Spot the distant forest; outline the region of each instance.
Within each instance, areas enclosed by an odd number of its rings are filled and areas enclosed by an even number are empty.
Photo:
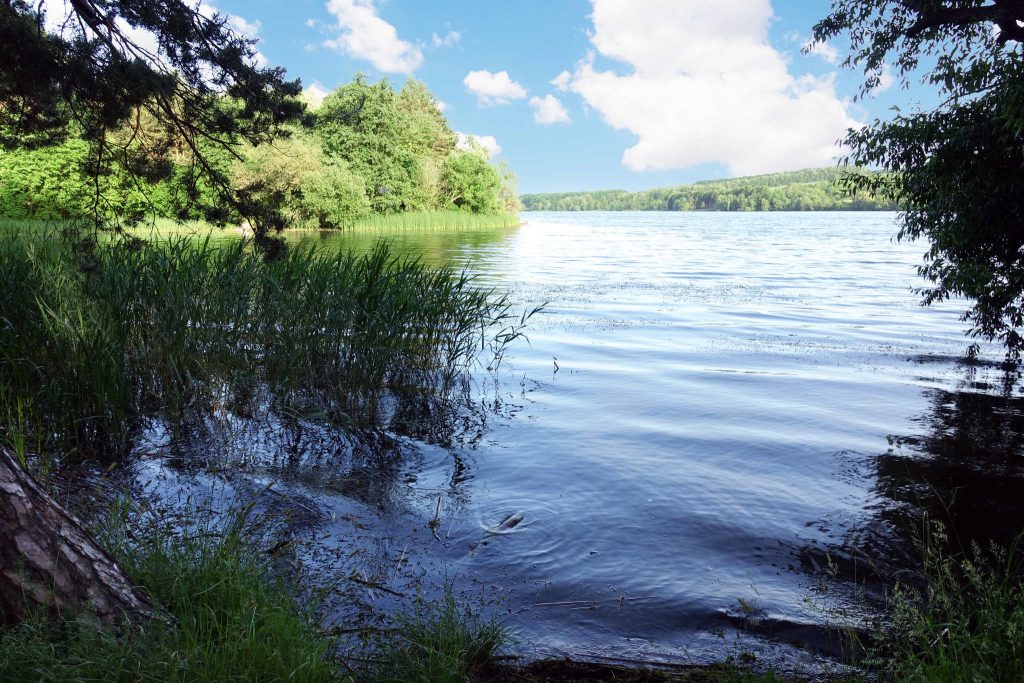
[[[840,181],[844,175],[861,171],[839,168],[824,168],[711,181],[701,181],[693,184],[635,192],[620,190],[534,194],[521,195],[524,210],[551,211],[587,211],[594,210],[617,211],[751,211],[894,210],[899,208],[889,200],[862,194],[852,195]]]

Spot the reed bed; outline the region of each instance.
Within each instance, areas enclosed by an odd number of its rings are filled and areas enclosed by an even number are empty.
[[[226,407],[246,416],[283,405],[341,425],[373,426],[387,400],[406,394],[440,402],[451,396],[474,363],[500,358],[506,345],[519,336],[524,316],[513,316],[508,298],[476,286],[468,275],[448,269],[433,270],[411,258],[395,258],[384,243],[364,256],[328,253],[315,247],[294,248],[279,260],[268,263],[242,241],[218,244],[177,235],[160,242],[109,242],[84,253],[58,240],[6,234],[0,244],[0,431],[19,435],[18,452],[93,455],[125,454],[145,417]]]
[[[518,214],[509,212],[493,214],[480,214],[464,211],[430,211],[428,212],[409,212],[383,215],[379,214],[370,215],[359,219],[355,222],[354,228],[359,229],[387,230],[391,229],[408,230],[437,230],[441,231],[469,229],[501,228],[518,226],[521,222]]]

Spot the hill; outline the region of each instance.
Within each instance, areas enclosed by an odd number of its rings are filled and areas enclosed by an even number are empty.
[[[846,210],[857,211],[898,209],[894,203],[866,196],[851,196],[839,181],[844,174],[859,171],[837,168],[823,168],[718,180],[699,181],[693,184],[635,192],[620,190],[535,194],[521,195],[524,210],[571,211],[603,210],[610,211],[797,211]]]

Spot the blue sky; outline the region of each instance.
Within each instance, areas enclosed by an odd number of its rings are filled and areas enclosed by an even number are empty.
[[[259,49],[270,64],[283,66],[308,87],[330,90],[351,80],[358,71],[399,85],[409,76],[424,81],[443,103],[453,129],[494,141],[518,176],[521,192],[620,188],[634,190],[729,176],[828,165],[840,152],[834,144],[848,127],[886,114],[891,105],[908,101],[909,93],[891,86],[871,99],[853,102],[860,79],[835,65],[844,54],[844,44],[826,46],[811,55],[799,54],[814,22],[828,12],[828,0],[519,0],[512,2],[446,0],[211,0],[208,5],[235,17],[239,26],[259,39]]]

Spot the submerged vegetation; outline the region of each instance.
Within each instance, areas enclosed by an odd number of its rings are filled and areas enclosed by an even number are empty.
[[[554,211],[699,211],[798,211],[851,210],[893,210],[898,206],[892,201],[875,197],[866,192],[851,195],[843,181],[848,169],[824,168],[724,180],[704,181],[693,184],[638,192],[615,190],[522,195],[524,209]]]

